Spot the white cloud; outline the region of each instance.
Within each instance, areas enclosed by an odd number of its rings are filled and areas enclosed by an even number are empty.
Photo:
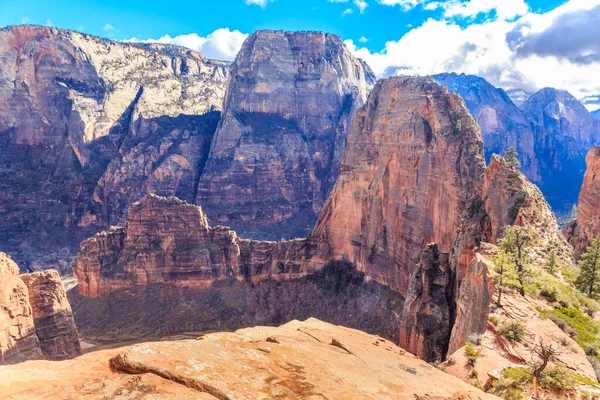
[[[354,3],[359,10],[361,14],[363,13],[368,6],[368,2],[367,4],[366,1],[362,0],[354,0]]]
[[[524,0],[448,0],[444,1],[430,0],[377,0],[379,4],[391,6],[399,6],[406,11],[421,5],[424,9],[429,10],[443,9],[445,18],[472,18],[482,14],[489,14],[493,12],[501,19],[512,19],[518,16],[524,15],[530,10]]]
[[[275,1],[276,0],[245,0],[245,4],[250,5],[257,5],[262,8],[264,9],[268,3]]]
[[[104,25],[102,29],[104,31],[113,31],[114,29],[114,28],[110,23],[109,25],[108,23]]]
[[[52,21],[49,19],[47,19],[45,23],[46,26],[52,27],[53,25]]]
[[[367,38],[364,36],[363,36],[359,38],[359,42],[362,43],[367,43],[369,40],[369,38]]]
[[[21,23],[24,24],[28,24],[30,22],[30,18],[28,16],[24,16],[26,17],[23,17]]]
[[[199,52],[208,58],[221,60],[232,61],[237,54],[243,42],[248,35],[237,30],[231,31],[227,28],[220,28],[205,37],[202,37],[194,33],[185,35],[181,35],[173,37],[166,35],[158,39],[141,40],[136,38],[129,39],[128,41],[135,42],[173,44],[183,46]]]
[[[344,10],[341,15],[342,17],[348,15],[352,14],[353,12],[354,11],[350,8],[348,8]]]
[[[424,75],[446,72],[461,72],[482,76],[495,85],[506,88],[518,87],[531,91],[549,86],[568,90],[578,98],[600,93],[600,62],[589,56],[592,47],[577,46],[581,42],[588,44],[584,35],[563,38],[564,43],[570,43],[569,49],[539,48],[533,45],[540,35],[552,31],[552,37],[556,37],[555,28],[566,25],[560,22],[571,15],[578,15],[577,22],[583,19],[582,13],[592,14],[595,10],[594,5],[600,5],[600,0],[572,0],[552,11],[544,14],[528,13],[514,22],[509,19],[519,8],[497,10],[496,19],[462,27],[453,21],[446,19],[438,20],[430,19],[418,27],[411,30],[398,40],[387,42],[383,50],[374,53],[349,40],[345,41],[348,47],[368,63],[380,77],[393,74]],[[580,47],[587,63],[579,62],[572,52]],[[511,40],[516,28],[518,33],[517,46]],[[521,52],[522,46],[533,41],[526,53]],[[465,16],[476,9],[464,9]],[[396,1],[399,5],[401,0],[381,0],[391,2]],[[487,4],[501,4],[496,1]]]

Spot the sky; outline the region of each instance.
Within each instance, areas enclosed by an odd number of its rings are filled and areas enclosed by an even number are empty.
[[[72,29],[99,36],[124,41],[157,41],[187,46],[213,59],[232,60],[248,34],[259,29],[318,30],[340,35],[349,49],[368,63],[379,77],[394,75],[423,75],[447,72],[467,73],[482,76],[495,85],[506,89],[521,88],[531,93],[546,86],[568,90],[593,110],[600,107],[600,0],[299,0],[179,0],[175,2],[151,0],[0,0],[0,26],[28,23]]]

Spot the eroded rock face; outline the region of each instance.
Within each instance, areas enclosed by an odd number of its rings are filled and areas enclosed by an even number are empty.
[[[0,252],[0,364],[21,362],[26,360],[43,358],[38,339],[36,335],[32,312],[27,287],[19,278],[19,267],[5,254]]]
[[[579,197],[579,205],[576,220],[566,225],[563,231],[569,242],[574,248],[576,258],[579,258],[597,235],[600,234],[600,208],[599,204],[600,194],[600,147],[596,146],[590,150],[586,158],[587,168]]]
[[[40,343],[40,347],[44,356],[48,360],[63,360],[73,358],[81,354],[81,347],[71,308],[58,273],[55,269],[41,272],[20,275],[20,277],[27,287],[31,306],[33,311],[33,319],[35,327],[35,331]]]
[[[348,259],[373,279],[406,294],[413,271],[419,260],[422,250],[430,243],[437,243],[440,252],[449,253],[454,244],[458,224],[481,191],[485,166],[482,153],[483,145],[479,129],[459,96],[450,94],[431,78],[391,78],[378,82],[373,90],[366,105],[357,112],[340,171],[340,176],[310,238],[328,244],[330,257]]]
[[[494,154],[486,171],[482,197],[485,203],[485,210],[491,221],[491,233],[490,242],[496,244],[502,236],[504,228],[514,225],[529,227],[536,241],[536,246],[541,248],[548,253],[554,251],[560,259],[569,264],[573,264],[573,253],[565,238],[561,233],[555,216],[539,189],[529,181],[520,171],[507,165],[502,157]]]
[[[38,362],[0,368],[0,395],[18,398],[55,398],[69,392],[74,398],[97,397],[115,398],[127,393],[150,397],[192,399],[242,399],[303,398],[318,397],[340,399],[385,399],[412,400],[416,398],[447,399],[475,398],[485,400],[497,399],[429,365],[385,339],[348,328],[332,325],[312,318],[305,321],[292,321],[280,327],[259,326],[227,333],[213,333],[202,336],[202,340],[183,340],[141,344],[126,348],[92,352],[74,360],[55,363]],[[73,370],[81,370],[80,374],[73,375]],[[53,385],[45,384],[50,377]]]
[[[205,171],[200,180],[196,202],[201,205],[212,221],[230,226],[242,235],[262,239],[280,239],[284,237],[306,237],[311,230],[337,176],[354,110],[363,104],[374,81],[374,76],[366,64],[355,58],[336,35],[312,32],[257,31],[245,41],[231,68],[231,74],[222,119],[217,130]]]
[[[69,359],[81,354],[81,350],[78,336],[70,306],[57,271],[53,270],[19,276],[19,267],[5,253],[0,253],[0,364],[10,364],[28,360],[42,359],[55,360]]]
[[[224,64],[206,60],[198,53],[180,47],[120,43],[70,31],[38,26],[19,26],[0,29],[0,179],[0,242],[25,269],[44,269],[51,265],[67,270],[71,254],[82,239],[112,224],[120,223],[128,203],[139,199],[147,192],[180,196],[192,200],[195,195],[195,185],[204,164],[219,116],[209,112],[221,109],[228,71]],[[126,185],[133,189],[120,191]]]

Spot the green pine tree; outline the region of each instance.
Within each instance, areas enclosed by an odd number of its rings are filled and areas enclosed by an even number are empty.
[[[582,255],[578,264],[580,269],[579,275],[575,281],[575,286],[582,292],[586,294],[591,298],[600,298],[600,235],[598,235],[587,249]]]
[[[507,164],[513,168],[518,169],[522,166],[521,165],[518,159],[519,155],[517,151],[515,146],[510,146],[505,152],[504,156],[503,156]]]
[[[553,250],[550,254],[549,258],[545,266],[546,270],[552,275],[554,276],[557,265],[557,259],[555,251]]]
[[[506,254],[508,265],[512,270],[518,283],[517,288],[523,297],[525,294],[524,280],[531,274],[531,266],[532,262],[529,256],[529,247],[532,241],[531,233],[528,228],[520,226],[510,226],[505,228],[500,244],[500,250]]]

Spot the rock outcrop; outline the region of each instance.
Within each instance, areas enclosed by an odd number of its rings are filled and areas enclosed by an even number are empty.
[[[32,274],[19,275],[19,267],[5,254],[0,252],[0,364],[10,364],[28,360],[38,359],[59,360],[69,359],[81,354],[80,344],[71,309],[58,274],[55,270],[51,270]]]
[[[472,399],[491,400],[499,398],[487,394],[429,365],[380,337],[313,319],[293,321],[279,327],[255,327],[228,333],[210,333],[196,340],[170,341],[142,344],[116,350],[93,352],[75,360],[56,363],[37,362],[24,365],[0,368],[0,393],[3,397],[24,399],[45,397],[52,398],[68,393],[73,398],[93,397],[114,398],[124,394],[173,396],[177,398],[214,399],[236,398],[240,399],[303,398],[316,397],[342,399],[381,399],[412,400],[416,398],[445,399]],[[81,370],[81,374],[72,375],[72,370]],[[52,385],[45,384],[50,377]],[[109,357],[111,370],[107,367]]]
[[[23,270],[45,269],[52,265],[68,271],[71,254],[82,239],[110,225],[122,222],[127,203],[138,200],[147,192],[174,195],[193,200],[197,180],[207,156],[219,115],[211,111],[221,109],[228,74],[226,64],[207,60],[200,54],[180,47],[121,43],[61,29],[37,26],[13,26],[0,30],[0,244],[13,255]],[[120,191],[127,184],[131,189]]]
[[[33,320],[35,327],[35,332],[38,338],[43,355],[48,360],[63,360],[73,358],[81,354],[81,347],[72,312],[59,275],[56,270],[48,270],[40,272],[20,275],[20,277],[27,287],[29,294],[29,300],[33,313]]]
[[[19,267],[5,254],[0,252],[0,364],[21,362],[26,360],[43,358],[33,320],[33,314],[29,300],[28,288],[19,277]]]
[[[517,107],[521,107],[531,96],[533,94],[522,89],[509,89],[511,90],[506,90],[506,94]]]
[[[561,233],[555,216],[539,189],[526,178],[524,174],[508,165],[501,156],[493,155],[485,175],[482,197],[485,203],[485,209],[491,221],[491,231],[490,242],[496,244],[502,236],[505,227],[516,225],[527,227],[531,230],[535,241],[535,247],[548,254],[553,251],[564,263],[573,264],[573,253],[565,238]]]
[[[279,240],[283,237],[307,237],[336,179],[354,111],[363,104],[375,79],[368,66],[353,56],[338,36],[315,32],[258,31],[246,39],[232,66],[222,119],[217,130],[204,173],[199,182],[196,202],[202,206],[212,222],[229,225],[242,235],[255,238]]]
[[[593,240],[600,232],[600,147],[596,146],[590,150],[586,158],[587,168],[579,197],[579,205],[576,220],[569,222],[565,227],[563,231],[569,242],[574,248],[576,258],[579,258]]]
[[[453,247],[459,223],[481,193],[485,164],[482,153],[483,145],[479,129],[459,95],[450,94],[431,78],[404,78],[396,77],[378,82],[364,107],[357,111],[337,182],[322,212],[311,239],[328,244],[330,257],[349,260],[373,279],[389,286],[405,295],[415,267],[419,262],[422,250],[430,243],[437,243],[440,252],[449,253]]]

